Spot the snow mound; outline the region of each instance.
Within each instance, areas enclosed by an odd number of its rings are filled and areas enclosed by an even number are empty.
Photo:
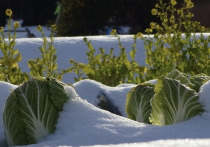
[[[208,139],[210,136],[210,126],[208,125],[210,120],[210,116],[208,113],[204,115],[197,116],[187,121],[173,125],[161,127],[147,124],[139,123],[131,120],[124,117],[119,116],[100,109],[91,104],[92,102],[96,104],[94,100],[101,91],[107,94],[115,100],[115,104],[121,100],[123,105],[126,94],[134,85],[121,86],[113,87],[106,86],[100,83],[96,82],[92,80],[84,80],[79,82],[78,82],[73,85],[81,98],[75,99],[69,102],[65,105],[64,110],[61,114],[57,126],[56,132],[45,140],[36,145],[30,145],[33,146],[67,146],[96,146],[94,145],[102,146],[136,146],[142,145],[145,146],[162,146],[167,144],[170,146],[182,145],[201,146],[205,145],[206,146],[210,145],[210,139]]]
[[[0,147],[5,147],[6,143],[6,139],[4,134],[3,123],[3,112],[4,106],[6,102],[7,99],[12,91],[13,90],[16,88],[17,88],[17,86],[12,84],[0,81]]]
[[[92,80],[84,80],[79,82],[78,82],[73,85],[79,96],[75,99],[70,100],[64,105],[64,109],[60,114],[56,128],[56,131],[52,134],[38,143],[32,145],[28,145],[28,147],[53,146],[53,147],[60,146],[95,146],[99,147],[108,146],[120,147],[131,146],[144,146],[142,147],[158,146],[210,146],[210,124],[209,126],[210,116],[209,109],[204,109],[207,111],[199,116],[194,117],[190,120],[173,125],[170,125],[162,127],[137,122],[121,116],[116,115],[96,107],[97,103],[97,95],[104,91],[110,99],[115,101],[114,104],[122,108],[123,103],[124,105],[126,93],[136,85],[125,84],[120,86],[112,87],[106,86]],[[1,106],[0,116],[2,116],[4,103],[9,95],[12,89],[16,88],[16,86],[4,82],[0,82]],[[205,103],[205,107],[210,109],[210,104],[208,98],[210,94],[209,92],[210,82],[207,82],[201,89],[200,93],[201,101]],[[2,123],[2,117],[0,119],[1,123],[0,128],[0,146],[5,145],[5,140]],[[65,88],[67,91],[72,89]]]
[[[86,79],[79,82],[73,84],[73,85],[75,88],[80,97],[87,100],[87,101],[95,106],[97,106],[99,102],[99,96],[101,95],[105,95],[119,110],[122,116],[127,116],[125,112],[125,106],[126,96],[129,91],[134,87],[137,85],[131,84],[122,84],[115,87],[113,87],[107,86],[93,80]]]
[[[205,84],[201,86],[199,93],[199,101],[203,104],[205,111],[206,112],[210,113],[210,79],[209,81],[205,83]]]

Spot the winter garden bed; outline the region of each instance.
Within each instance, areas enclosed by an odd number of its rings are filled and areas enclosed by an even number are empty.
[[[62,112],[60,112],[58,122],[56,126],[56,131],[51,135],[39,141],[37,144],[29,145],[33,147],[36,146],[112,146],[161,146],[165,145],[170,146],[210,146],[210,134],[209,136],[210,129],[209,125],[210,117],[209,111],[210,106],[209,95],[210,84],[209,82],[204,85],[199,93],[199,101],[204,107],[204,112],[200,115],[194,117],[186,121],[177,124],[164,126],[156,126],[149,124],[141,123],[128,119],[125,110],[126,95],[132,88],[136,86],[135,84],[124,84],[114,87],[106,86],[98,82],[91,80],[85,80],[74,83],[72,75],[65,76],[64,81],[66,83],[72,83],[79,97],[69,101],[65,104]],[[57,51],[59,68],[64,68],[69,65],[66,63],[71,57],[78,61],[86,63],[85,53],[86,47],[82,41],[83,37],[77,37],[71,38],[68,37],[64,38],[55,38],[55,44]],[[40,55],[37,49],[42,43],[41,39],[37,38],[38,39],[17,39],[17,48],[19,48],[23,58],[19,66],[25,71],[29,71],[24,61],[26,61],[30,58],[35,58]],[[1,146],[6,144],[6,139],[4,133],[2,116],[5,102],[12,90],[18,86],[4,82],[0,83],[1,96],[0,101],[1,107],[0,119],[1,117],[0,126],[0,142]],[[104,93],[118,109],[122,116],[116,115],[98,108],[99,98],[97,97]],[[98,47],[104,44],[104,48],[117,47],[117,39],[110,36],[100,36],[98,37],[90,37],[94,46]],[[122,36],[122,44],[129,47],[132,43],[132,36]],[[144,58],[143,50],[139,50],[138,55]],[[141,46],[144,44],[139,43],[137,44]],[[139,61],[137,62],[141,63],[144,61]]]
[[[37,29],[41,34],[43,39],[16,39],[16,35],[19,25],[16,21],[11,29],[11,21],[12,11],[8,8],[5,13],[9,18],[7,40],[3,28],[1,27],[0,49],[3,55],[0,61],[0,80],[6,82],[0,82],[0,146],[28,145],[32,147],[39,146],[161,146],[210,146],[209,124],[210,116],[210,76],[209,60],[210,56],[209,44],[210,40],[209,34],[205,34],[205,28],[198,22],[190,20],[194,16],[190,11],[193,6],[192,0],[185,0],[181,6],[176,8],[177,4],[176,0],[172,0],[166,4],[160,0],[150,12],[161,20],[157,23],[151,21],[150,28],[145,30],[146,35],[139,33],[133,36],[119,36],[116,30],[111,31],[112,36],[72,37],[54,37],[57,27],[52,25],[49,39],[46,37],[42,27],[38,25]],[[194,32],[202,32],[197,34]]]

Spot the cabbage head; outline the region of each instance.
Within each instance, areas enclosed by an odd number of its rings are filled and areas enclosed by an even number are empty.
[[[4,108],[3,117],[5,133],[7,141],[9,146],[33,144],[44,138],[55,131],[55,127],[58,119],[59,112],[62,111],[64,104],[68,101],[68,97],[64,89],[65,84],[53,78],[49,78],[37,77],[38,78],[33,78],[23,84],[14,90],[10,95],[7,100]]]
[[[193,117],[194,116],[201,114],[203,111],[202,105],[198,102],[198,95],[196,91],[190,88],[176,80],[169,78],[163,78],[165,77],[158,79],[157,83],[155,86],[155,94],[154,96],[151,100],[151,105],[152,109],[151,113],[150,122],[155,125],[159,125],[161,126],[165,125],[174,124],[187,120]]]

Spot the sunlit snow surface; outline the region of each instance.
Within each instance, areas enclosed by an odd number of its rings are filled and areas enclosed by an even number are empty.
[[[97,96],[102,92],[106,93],[109,97],[119,108],[124,114],[124,105],[127,92],[136,85],[132,85],[113,87],[106,86],[91,80],[83,80],[83,81],[73,84],[77,92],[80,97],[69,101],[65,104],[64,109],[60,114],[55,133],[36,144],[30,145],[31,147],[50,146],[96,146],[94,145],[103,146],[144,146],[185,146],[210,146],[210,113],[207,109],[201,116],[197,116],[187,121],[173,125],[161,127],[136,122],[120,116],[115,115],[100,109],[95,106],[97,102]],[[0,114],[0,145],[5,143],[5,139],[3,129],[2,119],[3,107],[6,100],[12,89],[16,88],[16,86],[3,82],[0,82],[0,91],[1,95],[0,100],[1,109]],[[210,108],[209,98],[210,94],[210,81],[202,87],[202,91],[200,94],[201,101],[205,108]]]
[[[187,121],[172,125],[161,127],[136,122],[126,118],[126,114],[124,109],[126,96],[127,92],[137,85],[131,84],[125,84],[114,87],[107,86],[92,80],[85,80],[75,83],[73,79],[74,75],[73,74],[69,74],[64,77],[63,81],[66,83],[71,83],[74,87],[78,95],[78,97],[69,101],[65,104],[63,112],[60,113],[59,119],[54,133],[36,144],[30,145],[28,147],[38,147],[75,146],[92,146],[96,147],[111,146],[122,147],[129,146],[158,147],[168,146],[209,147],[210,145],[210,82],[209,82],[202,86],[199,94],[201,103],[203,104],[205,111],[202,115],[194,117]],[[83,41],[83,37],[63,37],[59,38],[55,38],[55,47],[57,51],[59,68],[64,69],[70,66],[69,59],[72,58],[76,61],[87,63],[86,54],[84,53],[88,50]],[[30,38],[18,38],[16,48],[20,50],[23,58],[20,65],[23,71],[29,72],[27,65],[28,59],[34,59],[40,56],[38,47],[42,46],[42,40],[39,38],[28,39]],[[0,147],[6,146],[6,139],[4,135],[3,122],[2,118],[4,105],[11,91],[18,86],[3,82],[0,82]],[[105,47],[107,52],[108,52],[111,47],[115,48],[115,54],[119,53],[117,39],[111,36],[92,36],[87,38],[91,40],[96,50],[100,47]],[[102,110],[97,107],[98,101],[99,103],[98,96],[103,93],[105,94],[121,112],[122,116],[118,116],[106,111]],[[139,64],[144,64],[145,56],[142,42],[139,40],[137,47],[137,54],[136,58]],[[132,40],[132,36],[123,36],[121,37],[123,45],[127,48],[127,54],[131,50]],[[68,91],[68,88],[64,88]]]

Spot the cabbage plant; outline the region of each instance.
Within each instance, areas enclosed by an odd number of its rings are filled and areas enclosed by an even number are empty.
[[[159,125],[161,126],[170,124],[174,124],[187,120],[196,115],[202,114],[203,110],[202,106],[198,101],[198,95],[196,91],[190,88],[176,80],[162,77],[164,78],[162,78],[158,79],[157,83],[155,86],[155,94],[153,98],[151,100],[151,105],[152,109],[151,113],[150,122],[155,125]]]
[[[205,75],[200,75],[194,76],[189,79],[187,75],[178,71],[175,69],[169,73],[166,77],[158,78],[156,85],[147,85],[141,84],[135,88],[134,88],[127,94],[126,105],[125,107],[128,117],[132,119],[140,122],[151,123],[155,125],[161,125],[159,126],[173,124],[187,120],[194,116],[202,113],[203,111],[202,105],[198,101],[198,91],[201,85],[205,83],[210,77]]]
[[[62,111],[64,105],[67,101],[69,99],[64,89],[65,84],[55,79],[51,78],[44,78],[40,77],[31,79],[20,86],[13,91],[10,95],[6,102],[3,114],[4,127],[7,140],[9,146],[20,145],[24,145],[33,144],[37,142],[55,131],[55,127],[58,119],[59,112]]]
[[[129,119],[135,120],[139,122],[150,123],[149,120],[149,118],[151,111],[150,101],[154,94],[154,85],[148,84],[141,84],[136,87],[133,88],[127,95],[126,103],[126,107],[125,109]]]

